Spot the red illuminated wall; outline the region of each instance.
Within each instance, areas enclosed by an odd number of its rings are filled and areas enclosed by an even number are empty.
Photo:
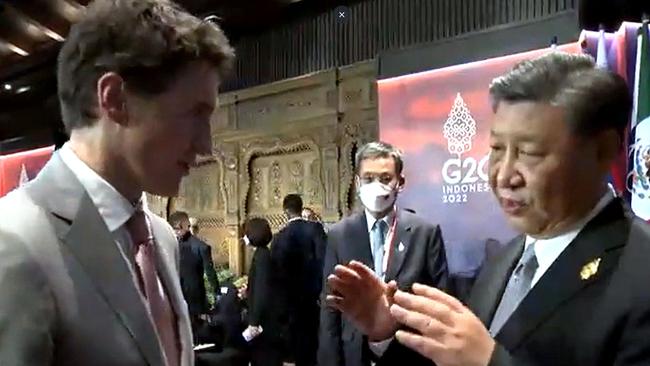
[[[0,156],[0,197],[3,196],[20,185],[22,176],[22,181],[30,180],[34,178],[46,163],[50,157],[54,148],[52,146],[44,148],[38,149],[7,155]]]

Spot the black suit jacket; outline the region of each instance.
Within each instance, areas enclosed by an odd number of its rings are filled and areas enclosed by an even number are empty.
[[[204,280],[204,273],[206,274],[215,293],[218,293],[220,288],[217,276],[212,262],[210,246],[192,235],[189,235],[179,242],[180,248],[180,279],[182,292],[188,305],[189,313],[193,315],[207,314],[209,309]]]
[[[290,312],[301,310],[307,301],[316,304],[322,288],[322,272],[326,241],[326,235],[321,224],[305,220],[299,219],[290,222],[275,235],[271,249],[273,261],[276,268],[276,279],[282,289],[282,294],[285,298],[285,305]]]
[[[255,250],[249,274],[247,292],[248,290],[248,324],[257,326],[261,325],[266,332],[275,332],[276,324],[273,316],[278,310],[272,301],[274,290],[273,277],[274,270],[272,265],[271,256],[269,249],[265,247],[260,247]]]
[[[490,366],[539,366],[650,365],[650,251],[650,230],[648,225],[632,215],[618,197],[590,222],[564,251],[539,280],[496,336],[497,345]],[[468,305],[488,327],[491,322],[507,282],[523,250],[525,240],[521,237],[514,240],[486,265],[476,282]],[[586,265],[598,262],[597,271],[588,271]]]
[[[440,227],[426,222],[410,212],[400,210],[397,214],[397,235],[391,250],[389,266],[386,273],[386,281],[396,280],[399,288],[409,292],[411,285],[416,282],[445,289],[447,284],[447,264]],[[318,362],[320,366],[368,366],[374,357],[369,349],[366,337],[337,311],[323,305],[321,312]],[[360,261],[370,268],[374,266],[371,252],[368,228],[365,213],[361,212],[350,216],[332,226],[328,233],[328,241],[323,276],[326,280],[337,264],[346,264],[353,260]],[[378,363],[380,365],[419,365],[428,363],[423,357],[393,341]],[[326,286],[323,292],[323,301],[327,291]]]

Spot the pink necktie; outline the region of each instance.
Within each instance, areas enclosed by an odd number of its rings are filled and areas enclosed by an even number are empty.
[[[155,239],[152,234],[149,221],[142,209],[141,204],[137,206],[136,211],[126,224],[132,239],[135,252],[136,272],[138,273],[140,289],[147,302],[147,307],[155,326],[160,344],[166,360],[166,366],[178,366],[180,362],[180,349],[177,335],[176,318],[164,287],[161,282],[156,267],[156,258]]]

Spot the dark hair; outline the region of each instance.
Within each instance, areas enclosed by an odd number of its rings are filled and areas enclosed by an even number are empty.
[[[493,80],[489,90],[493,112],[497,110],[500,102],[542,102],[557,106],[563,107],[567,114],[573,132],[582,136],[590,136],[606,130],[612,129],[618,132],[622,143],[631,110],[631,99],[625,80],[618,75],[603,69],[597,68],[593,58],[584,54],[572,54],[561,52],[551,52],[535,59],[520,62],[508,73]]]
[[[175,212],[174,212],[170,215],[168,220],[170,225],[175,228],[180,224],[180,223],[185,221],[189,223],[189,216],[186,212],[182,211],[177,211]]]
[[[170,0],[95,0],[86,9],[83,19],[72,26],[68,36],[59,53],[57,69],[58,91],[63,121],[67,131],[92,125],[97,118],[96,82],[106,72],[117,72],[125,81],[125,87],[134,92],[145,95],[154,95],[164,92],[182,67],[194,60],[205,60],[212,63],[222,79],[231,67],[234,57],[234,51],[220,27],[212,22],[202,20],[190,14]]]
[[[299,194],[289,194],[284,197],[283,204],[283,209],[288,212],[295,215],[301,215],[303,207],[303,202]]]
[[[368,159],[372,160],[380,158],[385,158],[392,157],[395,162],[396,173],[401,175],[403,168],[403,155],[401,151],[390,144],[383,142],[377,141],[375,142],[371,142],[364,145],[357,151],[355,158],[355,170],[358,174],[361,164],[361,162]]]
[[[244,225],[244,232],[250,241],[250,245],[257,247],[266,247],[271,242],[272,238],[272,232],[269,224],[267,220],[263,218],[251,218],[246,221]]]

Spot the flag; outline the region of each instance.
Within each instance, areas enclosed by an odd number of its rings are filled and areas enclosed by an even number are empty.
[[[625,47],[624,42],[622,45],[618,39],[622,37],[614,35],[608,51],[606,33],[602,25],[598,34],[598,40],[596,50],[596,66],[599,68],[619,72],[618,65],[620,65],[620,60],[618,59],[619,53],[613,53],[614,67],[609,63],[609,50],[617,51],[615,48]],[[627,149],[621,149],[621,151],[612,164],[607,179],[608,184],[611,190],[619,196],[624,197],[626,190],[627,164]],[[583,46],[584,52],[589,52],[586,40]],[[628,135],[626,131],[625,136]],[[615,68],[617,70],[611,70]]]
[[[629,137],[629,124],[624,133],[623,146],[610,169],[610,181],[614,187],[617,194],[621,197],[629,201],[630,196],[627,189],[628,161],[628,156],[627,152]],[[624,23],[615,33],[608,53],[610,60],[614,60],[614,65],[610,65],[610,69],[618,74],[627,81],[628,77],[627,67],[626,26]]]
[[[605,34],[605,30],[601,27],[599,34],[596,62],[598,68],[609,70],[609,67],[607,57],[607,51]]]
[[[648,21],[644,20],[643,25],[639,28],[636,61],[633,106],[631,126],[634,136],[634,143],[630,149],[633,165],[632,180],[632,197],[631,204],[633,212],[644,220],[650,220],[650,180],[647,175],[645,160],[650,154],[650,37],[648,33]]]

